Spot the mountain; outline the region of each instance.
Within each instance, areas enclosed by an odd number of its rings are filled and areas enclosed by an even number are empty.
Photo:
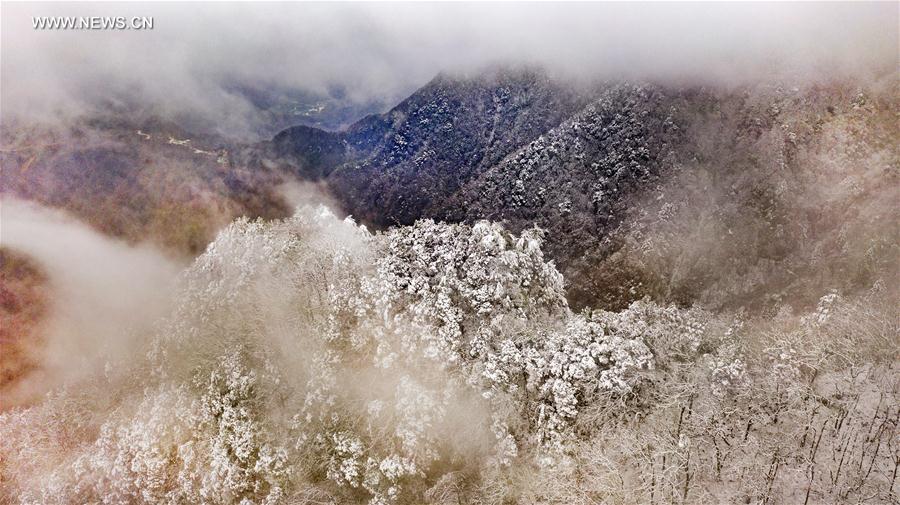
[[[216,496],[227,502],[295,500],[335,503],[575,503],[587,496],[638,502],[726,503],[891,501],[897,468],[896,447],[883,441],[896,426],[900,281],[900,95],[895,75],[881,81],[722,88],[615,82],[575,88],[534,70],[500,70],[474,76],[442,75],[384,114],[369,115],[339,132],[298,124],[264,142],[242,144],[176,124],[123,114],[41,129],[3,126],[0,190],[66,210],[110,236],[164,246],[170,253],[196,256],[176,288],[151,282],[170,275],[146,262],[108,261],[104,254],[74,254],[70,243],[52,248],[73,260],[61,267],[0,246],[0,409],[32,404],[0,414],[4,483],[0,501],[66,502],[79,499],[183,503]],[[151,303],[110,305],[87,289],[66,290],[87,308],[86,338],[48,334],[41,325],[72,303],[54,292],[55,275],[77,271],[84,263],[86,278],[110,281],[113,297],[149,286],[174,308],[160,323],[134,331],[131,314],[156,316]],[[315,181],[362,224],[320,209],[301,207],[291,219],[233,221],[197,256],[220,227],[240,215],[273,219],[291,212],[278,186],[295,178]],[[77,344],[60,353],[77,380],[45,397],[43,348],[58,340]],[[7,208],[22,237],[38,237],[33,222],[16,219]],[[361,223],[388,230],[373,234]]]
[[[454,193],[471,178],[499,162],[505,156],[563,121],[586,103],[585,96],[535,70],[516,71],[501,69],[482,76],[458,78],[442,74],[385,114],[368,116],[337,134],[303,126],[287,129],[242,157],[238,163],[286,167],[307,178],[327,177],[331,189],[350,213],[366,222],[381,227],[396,224],[408,224],[440,207],[447,195]]]
[[[888,83],[832,83],[799,87],[760,85],[720,89],[609,82],[581,88],[563,85],[536,70],[502,70],[474,77],[441,75],[385,114],[370,116],[337,133],[306,127],[290,128],[250,150],[255,158],[243,164],[276,167],[309,179],[323,180],[347,213],[377,228],[429,218],[458,223],[484,219],[500,221],[514,231],[540,225],[551,237],[545,247],[570,282],[568,294],[573,306],[619,308],[644,296],[686,305],[771,307],[776,299],[789,298],[802,307],[815,302],[829,284],[853,291],[890,274],[892,246],[879,246],[871,272],[843,275],[835,262],[819,265],[829,272],[812,289],[808,276],[802,282],[795,272],[829,255],[820,252],[830,246],[856,250],[845,229],[822,221],[822,216],[853,209],[847,217],[863,220],[848,229],[859,231],[855,244],[876,241],[896,212],[875,210],[896,196],[896,175],[883,160],[898,160],[897,125],[889,116],[900,100]],[[796,199],[801,194],[822,204],[819,215]],[[865,188],[867,199],[850,196],[850,187]],[[819,184],[840,184],[828,197]],[[671,229],[677,223],[683,238],[674,241]],[[694,236],[693,244],[684,243],[683,236]]]
[[[337,132],[300,124],[283,130],[267,141],[247,145],[163,121],[117,114],[94,117],[77,124],[43,129],[3,125],[0,190],[69,211],[103,232],[132,241],[149,239],[182,256],[200,252],[220,227],[237,216],[280,217],[291,212],[276,188],[290,178],[320,181],[346,213],[371,227],[382,228],[428,218],[455,223],[487,219],[501,222],[515,233],[537,225],[550,234],[544,248],[568,280],[567,294],[573,307],[621,308],[645,296],[664,302],[768,309],[785,299],[806,308],[829,289],[855,291],[896,276],[896,235],[898,127],[892,113],[900,104],[893,75],[876,82],[837,82],[799,87],[760,84],[729,88],[613,82],[577,86],[557,80],[537,69],[502,68],[471,75],[442,74],[385,113],[369,115]],[[263,96],[260,107],[281,103]]]
[[[0,131],[0,194],[31,201],[63,211],[108,236],[133,244],[151,244],[180,261],[201,254],[219,230],[239,216],[274,218],[288,216],[292,210],[276,188],[288,178],[271,170],[251,170],[226,163],[233,145],[221,137],[189,131],[176,124],[148,118],[102,114],[71,123],[28,125],[5,123]],[[0,411],[35,399],[34,392],[18,388],[26,375],[39,372],[47,319],[55,302],[53,280],[44,270],[54,265],[41,264],[0,238],[0,397]]]
[[[684,144],[676,112],[691,100],[698,100],[699,93],[668,92],[660,87],[614,84],[578,88],[558,82],[536,69],[502,69],[473,77],[441,75],[386,113],[367,117],[338,133],[302,126],[290,128],[239,156],[239,164],[283,169],[308,179],[323,180],[347,213],[376,228],[411,223],[423,217],[455,222],[489,219],[503,221],[516,232],[536,224],[552,234],[547,251],[564,269],[592,247],[624,216],[625,196],[662,174],[664,165],[675,163],[675,145]],[[592,296],[573,290],[585,302]]]
[[[611,85],[600,92],[600,96],[564,122],[479,174],[449,197],[436,212],[437,217],[452,221],[486,219],[503,222],[516,232],[535,226],[548,230],[554,239],[547,242],[546,250],[557,262],[563,272],[571,274],[569,266],[587,251],[601,246],[601,240],[620,221],[628,205],[628,196],[655,181],[667,166],[673,165],[678,157],[673,147],[685,143],[676,122],[680,120],[677,112],[685,98],[675,93],[668,94],[658,87]],[[576,305],[593,301],[590,293],[579,291],[577,284],[570,287],[570,296]]]
[[[238,216],[280,217],[289,214],[290,209],[274,188],[285,179],[273,171],[246,168],[227,163],[233,143],[215,135],[188,131],[178,125],[152,118],[133,118],[124,113],[91,116],[72,123],[29,125],[5,125],[0,134],[2,145],[0,152],[0,192],[35,201],[44,205],[65,210],[106,234],[133,242],[150,241],[176,255],[193,256],[202,252],[217,230]]]
[[[223,91],[249,103],[257,130],[253,132],[263,138],[269,138],[285,129],[299,125],[309,126],[331,131],[343,129],[365,116],[385,110],[396,101],[389,98],[374,98],[366,100],[355,100],[340,86],[334,85],[323,91],[313,91],[306,89],[296,89],[269,84],[261,85],[257,83],[233,82],[223,85]]]

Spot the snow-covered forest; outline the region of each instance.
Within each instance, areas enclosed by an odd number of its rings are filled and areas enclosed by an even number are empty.
[[[896,307],[880,283],[858,298],[827,294],[810,313],[780,312],[772,319],[638,302],[619,312],[568,308],[563,277],[541,252],[545,233],[533,228],[516,236],[493,223],[444,224],[426,220],[374,234],[349,219],[341,221],[325,208],[303,207],[290,219],[266,222],[241,219],[227,227],[180,278],[175,309],[132,354],[110,358],[105,367],[31,408],[6,412],[0,419],[4,501],[14,503],[397,503],[826,503],[892,500],[900,456]]]

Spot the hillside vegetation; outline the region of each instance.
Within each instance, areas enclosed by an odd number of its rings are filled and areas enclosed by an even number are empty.
[[[429,217],[449,222],[498,221],[517,233],[536,225],[553,235],[546,250],[569,280],[568,297],[574,307],[623,308],[647,295],[666,303],[774,309],[781,302],[811,307],[827,289],[854,290],[869,288],[878,279],[897,275],[897,213],[900,128],[895,114],[900,103],[894,75],[874,84],[843,82],[798,87],[759,85],[729,89],[609,83],[579,88],[562,85],[541,72],[504,69],[478,77],[440,76],[389,112],[364,119],[342,132],[323,132],[307,127],[288,129],[263,146],[252,150],[256,164],[279,166],[304,178],[323,179],[346,212],[377,229]]]
[[[125,353],[101,350],[100,364],[32,406],[0,413],[0,503],[131,503],[448,505],[453,504],[775,504],[895,503],[900,499],[900,180],[900,98],[894,74],[877,83],[839,82],[801,87],[767,85],[721,88],[624,83],[564,86],[540,71],[503,69],[472,77],[442,75],[388,112],[363,118],[340,132],[295,126],[262,143],[204,148],[216,139],[167,137],[166,130],[111,130],[73,146],[82,133],[39,149],[21,139],[4,157],[3,190],[68,210],[106,233],[196,255],[171,294],[175,308],[152,329],[121,333],[136,345]],[[301,206],[291,218],[277,188],[292,177],[317,182],[341,208]],[[43,282],[40,270],[3,251],[3,271]],[[4,287],[4,318],[18,310]],[[40,292],[19,282],[16,293]]]
[[[825,503],[893,500],[900,450],[897,444],[898,388],[896,307],[882,282],[861,297],[823,296],[813,311],[795,314],[786,308],[770,319],[638,302],[619,312],[600,310],[572,311],[566,302],[563,276],[542,256],[542,232],[527,231],[518,236],[484,220],[471,226],[423,222],[375,234],[320,209],[305,208],[286,222],[239,221],[228,227],[184,275],[176,309],[142,349],[30,409],[9,412],[0,417],[3,487],[6,501],[26,503],[120,502],[163,503]]]

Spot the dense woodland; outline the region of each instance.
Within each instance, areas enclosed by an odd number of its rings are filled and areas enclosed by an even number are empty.
[[[900,495],[900,308],[900,150],[896,74],[874,82],[713,87],[626,83],[562,84],[538,70],[503,69],[466,77],[443,74],[392,109],[333,132],[302,124],[253,145],[184,131],[164,122],[96,120],[60,131],[3,129],[2,192],[65,210],[103,233],[134,243],[150,241],[174,257],[196,257],[179,279],[174,309],[126,355],[110,354],[105,365],[33,404],[10,407],[0,414],[0,503],[445,504],[894,503]],[[19,252],[2,250],[3,381],[28,378],[28,344],[13,343],[38,330],[47,309],[40,296],[53,285]],[[292,214],[280,186],[294,180],[312,182],[333,200],[332,208],[304,204]],[[10,320],[22,333],[7,336]]]

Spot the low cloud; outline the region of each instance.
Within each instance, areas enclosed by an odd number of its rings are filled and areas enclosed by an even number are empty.
[[[726,84],[773,79],[793,82],[851,77],[895,71],[898,55],[898,3],[797,3],[527,4],[381,4],[138,4],[4,4],[2,24],[2,91],[4,117],[22,117],[72,115],[101,103],[132,102],[161,115],[191,114],[211,122],[221,131],[253,131],[253,122],[262,120],[246,97],[233,90],[246,84],[329,93],[338,90],[350,101],[396,100],[425,83],[440,71],[473,71],[485,65],[504,63],[538,64],[566,77],[665,80]],[[32,16],[145,16],[154,18],[153,31],[33,30]]]
[[[23,253],[38,264],[48,277],[50,297],[49,317],[40,332],[44,341],[38,357],[39,371],[33,376],[19,383],[12,396],[25,399],[102,370],[108,360],[120,362],[134,354],[159,318],[168,312],[177,277],[184,265],[178,265],[150,246],[134,246],[106,237],[60,212],[5,196],[2,202],[2,246]]]

